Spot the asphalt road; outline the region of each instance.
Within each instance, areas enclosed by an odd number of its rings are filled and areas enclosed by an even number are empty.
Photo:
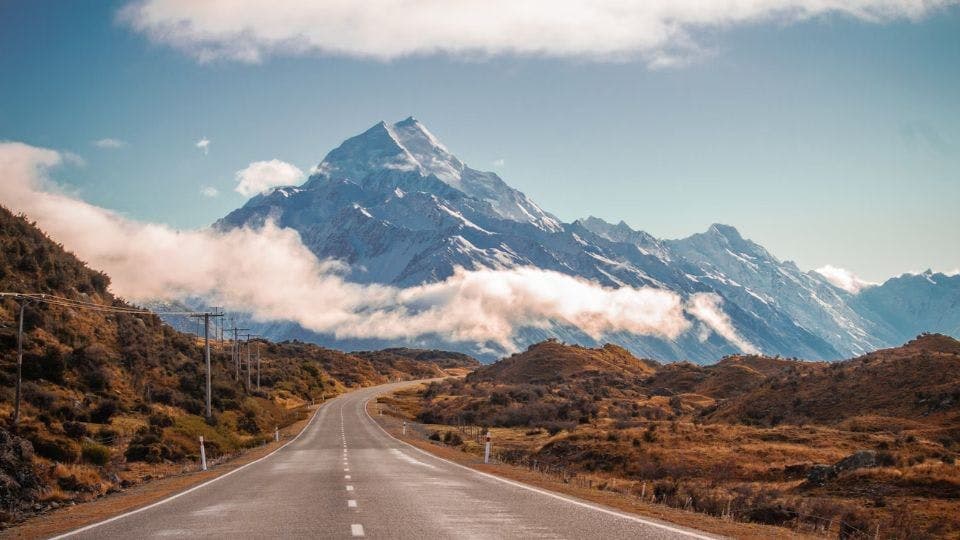
[[[198,537],[219,538],[344,538],[360,536],[391,539],[440,538],[707,538],[706,534],[649,519],[631,516],[614,510],[485,475],[435,457],[396,440],[381,429],[365,412],[364,402],[398,385],[386,385],[357,391],[335,398],[322,407],[299,437],[276,452],[233,473],[174,496],[149,507],[63,535],[72,538],[139,538]]]

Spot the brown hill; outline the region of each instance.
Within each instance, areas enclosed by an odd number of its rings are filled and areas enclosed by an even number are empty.
[[[152,314],[110,312],[108,308],[132,308],[109,292],[109,277],[91,269],[26,220],[0,207],[0,291],[47,294],[71,301],[29,303],[24,316],[23,395],[20,424],[14,429],[11,420],[16,379],[17,301],[8,297],[0,302],[0,524],[17,518],[18,512],[35,504],[85,500],[127,483],[142,481],[143,462],[149,463],[154,477],[158,467],[196,459],[198,434],[204,436],[210,458],[263,442],[276,426],[285,426],[304,414],[297,406],[342,392],[345,388],[405,379],[442,376],[441,362],[471,363],[470,359],[435,351],[353,355],[298,342],[276,343],[258,341],[261,360],[261,387],[247,388],[245,375],[237,381],[228,343],[214,342],[212,354],[213,418],[204,420],[205,378],[201,340],[173,329]]]
[[[467,377],[469,382],[489,381],[504,384],[531,384],[567,381],[571,379],[588,377],[598,374],[615,374],[627,379],[649,376],[655,372],[656,363],[638,359],[621,347],[610,344],[595,349],[574,345],[567,345],[554,340],[549,340],[530,346],[526,351],[512,355],[493,364],[480,368]]]
[[[727,401],[708,416],[712,420],[718,420],[776,425],[781,422],[835,424],[854,417],[866,416],[905,419],[935,424],[949,417],[956,417],[960,403],[960,342],[947,336],[930,334],[922,336],[900,347],[881,350],[853,359],[836,363],[798,363],[779,373],[774,374],[754,388]]]

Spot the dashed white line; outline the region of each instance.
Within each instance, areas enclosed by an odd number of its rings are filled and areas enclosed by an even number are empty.
[[[362,524],[351,524],[351,532],[352,536],[357,537],[364,537],[364,530]]]
[[[350,485],[347,485],[346,487],[346,491],[352,491],[354,490],[354,486]]]
[[[351,479],[351,475],[346,475],[343,477],[347,480],[350,480]]]
[[[357,501],[352,499],[347,501],[347,506],[351,508],[356,508],[357,506]]]

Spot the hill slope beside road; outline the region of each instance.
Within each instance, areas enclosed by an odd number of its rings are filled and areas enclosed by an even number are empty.
[[[252,341],[248,349],[260,354],[259,388],[252,361],[249,380],[245,371],[238,374],[231,356],[231,344],[214,341],[212,355],[212,419],[204,420],[205,378],[202,339],[172,329],[155,315],[138,312],[110,292],[108,276],[91,269],[26,220],[0,207],[0,291],[49,294],[59,300],[27,304],[24,320],[23,395],[20,421],[15,430],[11,419],[15,398],[19,303],[13,298],[0,299],[0,526],[6,526],[28,515],[90,500],[153,478],[192,469],[199,458],[199,435],[204,437],[208,459],[227,457],[271,439],[275,428],[289,425],[306,415],[303,405],[337,395],[347,389],[395,381],[444,376],[446,365],[468,370],[479,363],[461,354],[424,350],[371,351],[358,356],[299,342],[272,343],[265,340]]]
[[[678,526],[650,520],[489,477],[418,451],[386,434],[366,413],[365,403],[377,394],[402,387],[404,383],[357,390],[328,402],[298,439],[272,455],[229,476],[142,511],[64,536],[70,538],[111,538],[177,536],[199,536],[245,538],[284,537],[339,538],[361,535],[374,538],[451,538],[489,536],[504,538],[710,538],[705,534]]]

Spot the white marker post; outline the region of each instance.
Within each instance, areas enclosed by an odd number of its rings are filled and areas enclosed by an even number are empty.
[[[489,463],[490,452],[491,448],[491,436],[489,428],[486,433],[485,440],[484,462],[485,464]]]
[[[406,427],[407,425],[405,419],[402,424],[402,435],[406,436],[405,435],[406,431]]]
[[[275,442],[279,442],[280,439],[279,430],[278,426],[275,426]]]
[[[205,454],[204,439],[202,435],[199,436],[200,450],[200,463],[201,471],[207,471],[207,463]]]

